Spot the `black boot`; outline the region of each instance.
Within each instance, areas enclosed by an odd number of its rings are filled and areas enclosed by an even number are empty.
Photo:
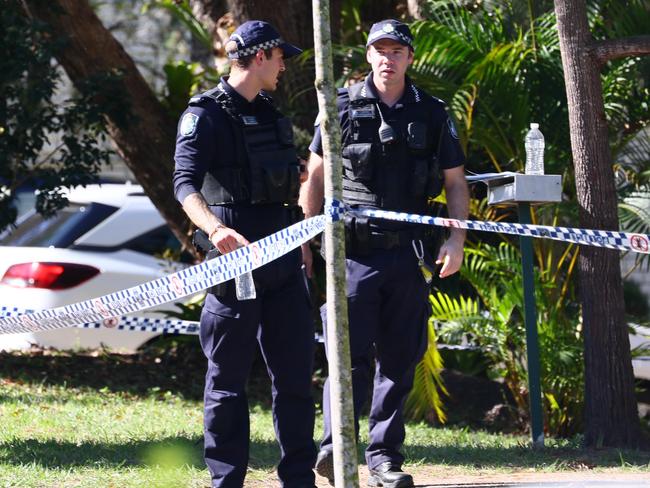
[[[369,470],[368,486],[373,487],[398,488],[406,488],[413,487],[414,485],[412,476],[403,472],[399,466],[394,466],[389,462],[385,462],[374,468]]]
[[[334,469],[333,452],[327,449],[323,449],[319,451],[317,457],[315,467],[316,472],[321,476],[327,478],[330,485],[334,487]]]

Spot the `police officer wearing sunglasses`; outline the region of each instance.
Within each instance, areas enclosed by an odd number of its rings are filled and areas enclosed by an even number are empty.
[[[413,37],[407,25],[394,20],[386,20],[372,25],[367,42],[367,60],[373,69],[364,81],[338,91],[337,104],[342,135],[343,201],[352,206],[425,214],[431,211],[429,204],[444,188],[450,217],[467,219],[469,196],[464,174],[464,157],[452,119],[448,116],[443,102],[429,95],[412,83],[406,72],[413,59]],[[405,438],[403,405],[413,383],[414,370],[427,347],[428,291],[430,276],[425,270],[434,264],[425,249],[432,249],[428,228],[396,222],[348,216],[345,220],[347,257],[346,268],[355,419],[357,431],[359,414],[367,400],[369,381],[374,378],[369,419],[369,442],[365,455],[369,473],[369,485],[396,488],[413,487],[413,477],[401,470],[404,457],[400,451]],[[307,217],[319,213],[323,199],[323,174],[321,134],[318,122],[310,148],[309,178],[301,191],[300,202]],[[463,260],[464,230],[454,228],[440,247],[435,261],[441,265],[439,276],[444,278],[458,271]],[[333,483],[333,464],[328,381],[324,389],[324,433],[316,465],[317,472]],[[311,256],[308,246],[303,246],[306,265],[311,266]]]

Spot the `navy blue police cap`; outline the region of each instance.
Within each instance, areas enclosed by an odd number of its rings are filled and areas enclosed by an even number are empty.
[[[278,47],[282,49],[285,58],[289,58],[301,53],[303,51],[295,46],[284,41],[276,29],[270,24],[266,22],[257,20],[252,20],[241,24],[231,35],[228,42],[234,41],[237,47],[236,50],[228,50],[227,54],[230,59],[238,59],[255,54],[261,49],[263,50]]]
[[[390,39],[413,49],[413,37],[409,28],[406,24],[392,19],[387,19],[373,24],[370,30],[367,41],[366,47],[381,39]]]

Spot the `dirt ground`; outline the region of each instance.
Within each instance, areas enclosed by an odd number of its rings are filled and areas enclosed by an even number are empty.
[[[554,472],[536,472],[532,470],[523,470],[506,473],[481,473],[463,474],[458,468],[450,468],[426,466],[411,466],[403,469],[413,475],[416,488],[462,488],[479,487],[490,488],[515,484],[521,484],[522,488],[528,483],[575,482],[594,482],[598,484],[609,482],[611,486],[617,486],[611,482],[633,482],[650,487],[650,472],[640,473],[626,472],[616,469],[586,470]],[[280,488],[278,481],[268,480],[246,482],[246,488]],[[361,466],[359,473],[359,488],[367,487],[367,472],[365,466]],[[318,488],[330,488],[327,480],[317,475],[316,484]]]

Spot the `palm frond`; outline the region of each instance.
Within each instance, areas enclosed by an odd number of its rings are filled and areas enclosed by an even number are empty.
[[[443,367],[443,360],[437,348],[437,340],[435,330],[433,326],[433,320],[429,320],[428,327],[428,346],[423,358],[416,367],[413,387],[405,403],[405,413],[410,419],[415,420],[431,419],[432,412],[439,423],[445,423],[447,418],[444,408],[441,395],[448,395],[441,374]]]

